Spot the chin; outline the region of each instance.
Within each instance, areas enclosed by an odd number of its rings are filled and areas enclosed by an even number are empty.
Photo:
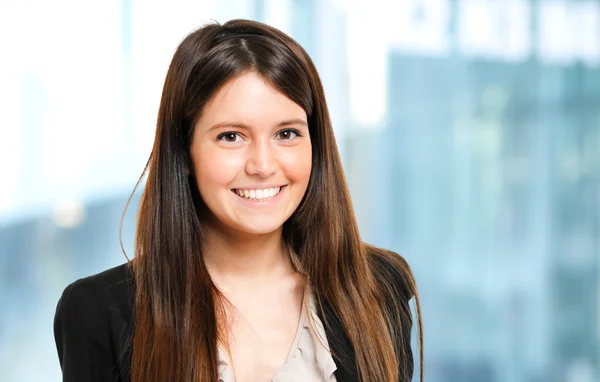
[[[274,225],[271,224],[267,225],[258,225],[248,226],[244,225],[239,227],[238,230],[247,234],[256,235],[265,235],[270,234],[278,230],[283,226],[281,225]]]
[[[282,228],[283,222],[279,219],[255,218],[257,217],[249,219],[242,219],[235,221],[231,221],[228,225],[232,228],[237,231],[245,234],[256,235],[263,235],[270,234]]]

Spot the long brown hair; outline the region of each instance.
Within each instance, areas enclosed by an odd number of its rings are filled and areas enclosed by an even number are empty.
[[[304,109],[307,115],[312,146],[312,169],[307,191],[299,207],[283,226],[283,238],[295,253],[301,269],[307,275],[318,306],[328,305],[337,316],[354,349],[358,376],[361,381],[409,381],[413,370],[412,357],[405,353],[409,338],[401,338],[413,325],[408,300],[414,296],[417,310],[420,377],[424,378],[420,305],[415,281],[407,262],[397,254],[367,245],[361,241],[333,132],[321,82],[313,62],[303,48],[286,34],[265,24],[246,20],[232,20],[223,25],[212,23],[195,30],[180,43],[168,69],[159,110],[154,144],[150,157],[136,188],[147,172],[147,180],[138,211],[133,268],[135,280],[134,327],[132,342],[131,380],[135,382],[150,381],[214,381],[218,379],[217,341],[226,337],[218,325],[217,316],[222,306],[221,295],[212,281],[203,261],[203,212],[207,208],[199,195],[193,174],[189,174],[190,148],[194,125],[207,102],[225,83],[241,73],[254,71]]]

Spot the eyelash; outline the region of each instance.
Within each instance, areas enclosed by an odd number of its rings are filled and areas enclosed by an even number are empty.
[[[232,131],[228,132],[225,132],[218,135],[217,138],[218,141],[222,140],[227,136],[233,134],[240,137],[240,133]],[[296,137],[302,137],[302,136],[298,130],[294,129],[285,129],[278,132],[277,135],[280,135],[285,132],[290,132],[296,135]],[[285,140],[291,140],[295,138],[290,138],[288,139],[282,139]],[[225,141],[228,143],[237,143],[235,142],[229,142]]]
[[[296,135],[296,137],[302,137],[302,136],[298,130],[294,129],[285,129],[281,131],[276,134],[279,135],[285,132],[290,132]],[[291,140],[294,138],[289,138],[291,139],[284,139],[287,140]]]

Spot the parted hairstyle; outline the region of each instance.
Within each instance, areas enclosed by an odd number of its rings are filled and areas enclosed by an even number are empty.
[[[320,78],[310,57],[300,45],[281,31],[262,23],[246,20],[233,20],[221,25],[214,22],[203,26],[186,36],[175,51],[166,76],[158,114],[154,145],[147,164],[135,188],[148,175],[139,206],[132,263],[135,280],[133,331],[131,342],[131,380],[135,382],[158,381],[216,381],[218,377],[218,342],[228,337],[218,319],[223,309],[224,298],[211,279],[203,260],[203,241],[206,207],[198,191],[191,164],[190,152],[194,126],[208,101],[229,81],[243,73],[253,72],[305,110],[307,115],[312,149],[312,167],[307,190],[297,209],[283,225],[283,241],[296,256],[295,268],[305,275],[314,293],[317,307],[327,303],[338,317],[354,349],[357,372],[361,381],[409,381],[413,370],[412,357],[407,356],[402,336],[413,327],[408,300],[413,296],[417,307],[420,379],[423,380],[423,361],[421,317],[417,288],[413,275],[406,261],[398,254],[365,244],[360,237],[340,159]],[[393,279],[403,280],[401,289]],[[406,295],[389,299],[400,292]]]

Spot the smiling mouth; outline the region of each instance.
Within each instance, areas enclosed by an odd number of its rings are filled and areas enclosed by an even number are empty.
[[[241,188],[239,189],[232,189],[232,192],[245,199],[251,201],[256,201],[258,202],[267,201],[277,196],[287,186],[279,186],[277,187],[273,187],[261,189],[245,189]]]

